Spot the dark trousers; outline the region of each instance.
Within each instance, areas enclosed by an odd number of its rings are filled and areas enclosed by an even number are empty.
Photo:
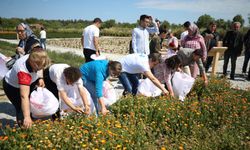
[[[245,54],[244,61],[242,69],[242,73],[246,73],[246,71],[250,57],[250,49],[249,49],[245,51]]]
[[[136,95],[137,93],[138,88],[139,84],[139,81],[138,74],[131,74],[124,72],[122,72],[119,77],[119,79],[122,84],[124,88],[124,92],[123,95],[127,95],[125,94],[130,93],[133,95]]]
[[[85,48],[84,48],[83,52],[85,59],[85,63],[88,62],[92,61],[94,60],[90,57],[92,54],[96,54],[96,51],[94,50],[89,49]]]
[[[57,86],[51,79],[49,75],[49,66],[48,68],[44,70],[43,75],[46,88],[51,92],[52,92],[55,97],[59,100],[59,98]],[[60,107],[54,115],[52,115],[52,119],[55,120],[55,119],[60,117]]]
[[[19,126],[21,126],[23,123],[24,118],[22,109],[21,104],[21,100],[22,102],[20,95],[20,89],[18,88],[16,88],[12,86],[5,81],[5,79],[3,79],[3,88],[6,95],[11,102],[14,106],[16,111],[16,120]],[[34,82],[34,83],[30,85],[30,93],[32,93],[32,92],[35,88],[35,86],[37,82]]]
[[[207,73],[211,65],[213,60],[213,56],[208,56],[207,58],[207,62],[205,64],[205,70]]]
[[[230,57],[231,59],[231,72],[230,77],[233,78],[234,78],[236,66],[237,56],[237,54],[232,52],[233,51],[225,51],[224,56],[224,61],[223,70],[223,74],[226,75],[227,73],[227,69],[229,61]]]

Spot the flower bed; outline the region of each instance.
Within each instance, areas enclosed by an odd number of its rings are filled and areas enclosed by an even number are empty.
[[[23,130],[19,128],[9,128],[5,129],[6,135],[0,137],[0,144],[2,149],[249,149],[250,144],[249,129],[249,109],[250,91],[242,91],[230,88],[230,84],[225,80],[211,79],[207,88],[205,90],[201,81],[198,81],[184,103],[169,97],[146,98],[144,97],[129,97],[122,99],[111,107],[112,114],[105,117],[97,117],[72,116],[59,122],[57,121],[53,122],[49,121],[37,122],[33,128],[29,130]]]

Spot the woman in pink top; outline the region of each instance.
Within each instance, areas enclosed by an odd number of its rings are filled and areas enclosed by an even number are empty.
[[[189,28],[188,29],[188,35],[183,39],[185,40],[181,41],[181,46],[184,48],[198,49],[202,49],[203,53],[202,61],[205,62],[207,57],[207,51],[206,46],[204,40],[204,39],[200,34],[199,29],[195,24],[191,24]],[[196,63],[192,66],[189,66],[191,71],[191,76],[195,78],[197,77],[198,71],[199,69]]]
[[[171,96],[174,96],[174,94],[171,83],[171,79],[175,71],[179,70],[179,68],[181,64],[179,57],[175,54],[168,58],[166,57],[161,58],[163,59],[162,63],[161,63],[154,67],[154,74],[157,79],[163,84],[166,86]]]

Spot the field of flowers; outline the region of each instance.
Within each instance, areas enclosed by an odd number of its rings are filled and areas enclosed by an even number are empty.
[[[129,49],[129,43],[131,39],[131,37],[117,37],[101,36],[99,40],[100,48],[102,52],[109,53],[123,54],[127,54]],[[58,39],[48,39],[47,42],[50,45],[65,47],[82,49],[81,40],[80,38],[62,38]]]
[[[227,150],[234,149],[249,149],[250,145],[249,124],[250,92],[230,88],[230,83],[223,79],[211,79],[208,87],[204,88],[202,81],[197,81],[194,87],[185,102],[181,102],[175,99],[168,97],[147,98],[143,97],[127,97],[122,99],[109,109],[113,112],[107,116],[102,116],[97,118],[93,116],[87,117],[76,115],[65,119],[61,121],[37,121],[32,129],[28,130],[24,130],[19,128],[5,128],[5,135],[0,137],[0,141],[1,149],[151,149],[177,149],[181,150],[186,149],[223,149]]]

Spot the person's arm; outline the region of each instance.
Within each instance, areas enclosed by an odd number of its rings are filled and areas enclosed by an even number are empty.
[[[159,32],[159,28],[157,24],[153,18],[152,19],[153,27],[147,27],[147,31],[151,34],[154,33],[158,34]]]
[[[164,94],[165,95],[169,94],[169,93],[159,81],[152,73],[151,71],[147,71],[143,73],[145,74],[144,75],[152,81],[154,85],[158,87],[160,89],[161,89]]]
[[[96,55],[99,56],[100,55],[99,52],[99,37],[94,36],[94,44],[96,51]]]
[[[83,113],[85,112],[81,109],[83,108],[75,107],[69,99],[65,91],[61,90],[63,91],[59,91],[59,96],[66,104],[67,105],[74,111],[79,113]]]
[[[39,77],[37,86],[39,87],[43,87],[44,88],[45,87],[45,83],[43,77],[43,70],[44,69],[40,70],[37,72],[38,76]]]
[[[171,82],[171,78],[172,76],[171,71],[166,68],[168,66],[164,65],[163,71],[164,75],[164,79],[167,86],[168,92],[169,90],[170,95],[174,97],[174,94]]]
[[[137,42],[136,35],[136,33],[135,28],[132,32],[132,48],[134,53],[138,53],[136,42]]]
[[[87,98],[87,95],[85,90],[82,85],[80,86],[79,84],[78,88],[80,95],[84,105],[85,109],[85,113],[88,115],[90,114],[90,104]]]
[[[207,58],[207,50],[204,40],[204,39],[201,35],[200,41],[200,45],[203,52],[202,61],[205,62]]]
[[[30,128],[32,125],[32,120],[30,116],[30,104],[29,100],[30,86],[26,85],[20,85],[20,89],[21,105],[21,110],[22,108],[24,118],[23,125],[26,128]]]

